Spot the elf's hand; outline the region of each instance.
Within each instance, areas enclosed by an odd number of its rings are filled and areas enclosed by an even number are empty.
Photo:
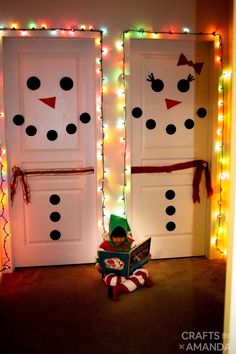
[[[98,264],[100,263],[96,263],[95,265],[95,269],[99,272],[101,272],[101,266]]]

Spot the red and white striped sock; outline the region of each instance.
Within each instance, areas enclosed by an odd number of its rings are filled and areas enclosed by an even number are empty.
[[[119,284],[125,280],[125,277],[118,276],[113,273],[111,273],[109,274],[104,276],[103,280],[106,285],[109,286],[115,286]]]
[[[145,268],[141,268],[139,269],[138,269],[129,277],[128,278],[117,276],[114,274],[110,274],[105,276],[103,280],[104,280],[105,284],[113,288],[111,289],[110,290],[111,296],[114,301],[118,301],[119,297],[118,299],[119,294],[131,292],[142,286],[146,286],[149,287],[153,286],[153,282],[152,281],[148,276],[148,272]]]
[[[141,268],[137,270],[133,273],[137,276],[142,276],[144,280],[144,284],[142,284],[148,287],[152,287],[153,286],[153,282],[149,276],[148,272],[145,268]]]

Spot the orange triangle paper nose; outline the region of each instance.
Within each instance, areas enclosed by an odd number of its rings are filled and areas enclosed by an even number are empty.
[[[179,101],[178,101],[170,99],[165,99],[167,109],[169,109],[183,102]]]
[[[40,102],[41,101],[52,108],[55,108],[56,101],[56,97],[51,97],[47,98],[39,98]]]

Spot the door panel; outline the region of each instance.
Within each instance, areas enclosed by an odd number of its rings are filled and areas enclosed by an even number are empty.
[[[209,130],[211,118],[209,85],[210,73],[209,63],[211,59],[212,49],[208,42],[204,42],[165,40],[134,40],[130,44],[130,74],[128,96],[129,105],[128,110],[128,132],[131,142],[131,166],[166,166],[198,159],[209,160]],[[205,190],[200,186],[201,204],[193,204],[192,197],[193,168],[169,173],[137,174],[132,174],[131,183],[130,217],[136,238],[141,239],[145,236],[152,236],[152,254],[154,258],[193,256],[206,254],[207,216],[207,203]],[[182,53],[188,59],[189,65],[178,65]],[[201,63],[201,70],[197,74],[193,64]]]
[[[22,266],[65,264],[93,262],[96,246],[96,186],[95,101],[97,85],[95,78],[95,47],[93,39],[80,39],[4,38],[4,58],[5,62],[4,71],[8,160],[10,169],[15,165],[24,171],[33,169],[37,171],[45,170],[50,173],[34,176],[27,176],[31,194],[31,204],[24,204],[20,182],[11,212],[11,219],[15,265]],[[57,173],[58,169],[75,169],[93,166],[94,173],[81,175]]]

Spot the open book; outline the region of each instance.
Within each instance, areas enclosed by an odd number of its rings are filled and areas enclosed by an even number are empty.
[[[119,252],[100,250],[98,252],[99,259],[99,263],[102,269],[102,272],[106,274],[113,273],[122,276],[128,276],[132,274],[136,269],[141,267],[148,262],[149,258],[148,256],[150,252],[151,236],[138,244],[134,247],[128,252]]]

